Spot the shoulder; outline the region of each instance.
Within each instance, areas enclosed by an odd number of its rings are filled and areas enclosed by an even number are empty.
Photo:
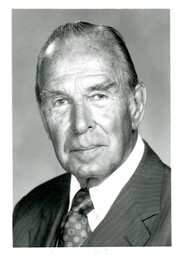
[[[148,144],[145,140],[144,142],[145,146],[145,149],[144,154],[139,167],[142,168],[146,168],[149,172],[150,173],[155,175],[153,176],[158,178],[161,177],[162,181],[162,188],[166,187],[165,188],[166,192],[170,189],[171,183],[171,168],[164,163],[160,158],[153,150]]]
[[[171,171],[170,167],[163,163],[157,155],[149,146],[145,141],[145,150],[143,163],[147,168],[149,174],[152,173],[148,177],[148,183],[153,182],[150,186],[154,186],[150,198],[151,201],[153,198],[153,207],[156,201],[158,204],[157,210],[158,208],[157,214],[145,220],[147,226],[151,231],[152,235],[147,245],[159,246],[160,245],[171,245]]]
[[[148,167],[154,169],[160,169],[164,171],[165,176],[170,177],[170,171],[171,171],[170,167],[165,164],[149,145],[144,139],[145,148],[143,157],[141,161],[141,165],[145,164]]]
[[[149,184],[151,179],[155,185],[157,183],[156,187],[154,187],[154,194],[157,194],[157,189],[159,186],[160,202],[161,215],[163,212],[163,216],[166,212],[166,221],[168,217],[168,219],[170,219],[171,205],[171,168],[164,163],[163,162],[159,157],[151,148],[147,143],[148,142],[144,142],[145,146],[144,159],[142,159],[141,167],[139,168],[144,168],[149,175],[148,180]],[[167,222],[170,223],[170,221]]]
[[[13,215],[13,219],[15,223],[17,220],[23,216],[29,215],[31,213],[39,212],[41,209],[56,203],[56,201],[61,201],[65,197],[67,197],[67,193],[69,193],[70,175],[71,174],[63,174],[48,181],[38,186],[31,191],[20,200],[15,207]]]

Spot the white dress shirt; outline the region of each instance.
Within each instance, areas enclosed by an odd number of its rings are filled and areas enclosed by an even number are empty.
[[[90,227],[92,231],[96,228],[103,219],[107,213],[120,192],[135,171],[143,155],[144,151],[144,144],[140,136],[138,134],[138,138],[135,146],[133,150],[126,161],[106,179],[99,185],[95,187],[89,188],[90,195],[95,209],[88,214],[88,219]],[[80,185],[76,178],[72,175],[70,187],[70,201],[71,203],[74,196],[80,188]],[[69,208],[70,210],[70,205]]]

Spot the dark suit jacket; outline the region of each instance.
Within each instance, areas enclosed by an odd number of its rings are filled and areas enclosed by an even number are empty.
[[[137,169],[125,186],[119,194],[106,216],[85,242],[83,246],[87,247],[130,246],[167,246],[171,245],[171,234],[170,199],[171,195],[170,188],[170,170],[146,144],[143,157]],[[50,247],[54,246],[54,241],[57,233],[57,229],[61,222],[64,215],[68,211],[69,197],[70,174],[64,174],[49,181],[37,187],[20,201],[15,208],[14,213],[14,247]]]

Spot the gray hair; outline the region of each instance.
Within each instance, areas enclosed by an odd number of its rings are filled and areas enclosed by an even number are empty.
[[[97,43],[98,37],[101,41],[103,38],[105,42],[108,49],[112,51],[115,50],[119,57],[120,57],[120,61],[118,62],[123,74],[123,78],[125,83],[132,92],[138,83],[138,77],[133,63],[131,57],[127,48],[124,40],[120,33],[115,29],[111,27],[104,25],[96,25],[85,22],[77,21],[79,22],[73,22],[62,25],[55,29],[46,42],[42,48],[38,57],[37,67],[36,74],[36,85],[35,90],[37,102],[41,105],[41,99],[40,95],[41,91],[40,84],[40,70],[42,61],[46,50],[50,44],[54,41],[58,41],[58,45],[63,45],[73,38],[76,40],[79,38],[80,40],[89,38],[89,39]]]

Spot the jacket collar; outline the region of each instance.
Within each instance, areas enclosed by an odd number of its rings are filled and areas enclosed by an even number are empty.
[[[161,194],[162,187],[163,183],[163,178],[162,163],[158,156],[154,153],[147,143],[144,140],[145,146],[145,151],[142,159],[136,171],[127,184],[127,189],[128,189],[133,202],[137,210],[138,215],[139,215],[142,221],[160,212]]]
[[[138,167],[133,175],[120,193],[104,219],[94,231],[87,241],[85,241],[84,246],[143,246],[149,239],[151,235],[151,231],[147,224],[146,220],[152,217],[160,212],[160,208],[161,192],[163,180],[162,166],[160,160],[145,142],[145,151],[142,159]]]

